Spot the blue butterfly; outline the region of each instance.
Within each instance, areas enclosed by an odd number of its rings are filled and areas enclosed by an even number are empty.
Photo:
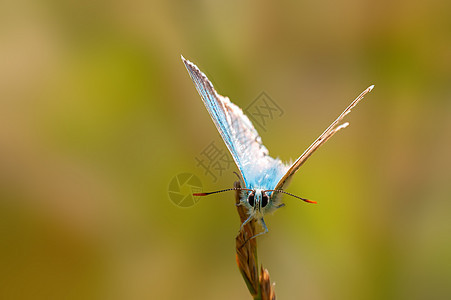
[[[238,106],[232,103],[229,99],[218,94],[209,80],[198,68],[195,64],[187,60],[182,56],[183,61],[193,82],[221,136],[232,156],[240,172],[240,179],[242,188],[234,188],[206,193],[196,193],[195,196],[204,196],[216,193],[238,189],[242,191],[240,205],[245,206],[248,212],[248,217],[242,224],[240,230],[249,222],[255,218],[265,230],[251,237],[251,239],[269,232],[264,220],[265,214],[271,213],[284,205],[281,201],[282,194],[287,194],[310,203],[316,202],[296,196],[284,191],[295,173],[312,154],[316,150],[338,131],[343,128],[347,127],[349,123],[341,123],[343,119],[374,86],[372,85],[360,94],[344,111],[304,152],[292,165],[286,164],[279,159],[271,157],[256,130],[249,119]]]

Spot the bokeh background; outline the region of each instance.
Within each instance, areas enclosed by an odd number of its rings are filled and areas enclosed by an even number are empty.
[[[195,174],[206,191],[231,187],[235,178],[233,165],[214,181],[195,160],[210,143],[226,150],[181,61],[180,54],[196,63],[210,78],[218,91],[243,108],[249,106],[263,91],[284,110],[282,116],[273,118],[260,133],[271,155],[287,161],[296,158],[363,89],[374,83],[376,87],[347,119],[352,125],[329,141],[299,171],[287,191],[320,202],[313,206],[285,196],[287,206],[266,219],[271,232],[259,239],[259,260],[268,268],[279,299],[450,299],[451,287],[451,2],[443,0],[421,1],[150,1],[134,0],[7,1],[0,3],[0,299],[250,299],[235,262],[234,238],[240,225],[231,192],[208,197],[185,209],[173,204],[168,195],[170,181],[180,173]],[[184,185],[180,193],[188,193],[190,188]]]

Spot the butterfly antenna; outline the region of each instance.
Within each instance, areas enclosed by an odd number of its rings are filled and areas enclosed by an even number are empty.
[[[231,188],[227,189],[221,190],[211,192],[195,193],[193,193],[193,196],[207,196],[212,194],[224,192],[238,190],[243,190],[252,191],[251,189],[241,188]]]
[[[299,199],[304,201],[308,203],[317,204],[317,202],[315,201],[303,198],[300,197],[290,193],[286,192],[282,190],[265,190],[265,192],[271,192],[269,191],[276,192],[286,194]]]

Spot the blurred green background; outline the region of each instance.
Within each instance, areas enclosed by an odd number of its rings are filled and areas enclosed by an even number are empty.
[[[270,232],[259,240],[259,259],[268,268],[279,299],[450,299],[451,291],[451,2],[447,1],[170,1],[117,0],[113,1],[7,1],[0,3],[0,299],[250,299],[235,262],[234,238],[240,226],[231,192],[208,197],[189,208],[180,208],[168,198],[169,182],[180,173],[196,174],[206,191],[231,187],[235,178],[233,165],[215,181],[195,161],[210,143],[226,150],[181,61],[181,54],[198,65],[211,79],[219,93],[230,97],[238,106],[247,107],[264,90],[284,111],[283,115],[272,119],[260,134],[271,155],[287,160],[295,159],[363,89],[374,83],[376,87],[347,119],[352,125],[329,141],[299,171],[287,191],[320,202],[313,206],[285,196],[287,206],[266,219]]]

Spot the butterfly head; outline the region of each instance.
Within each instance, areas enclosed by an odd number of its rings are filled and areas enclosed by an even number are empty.
[[[260,210],[266,207],[269,203],[269,197],[265,191],[261,189],[253,189],[249,194],[247,198],[247,202],[249,206],[253,208],[255,210]]]

